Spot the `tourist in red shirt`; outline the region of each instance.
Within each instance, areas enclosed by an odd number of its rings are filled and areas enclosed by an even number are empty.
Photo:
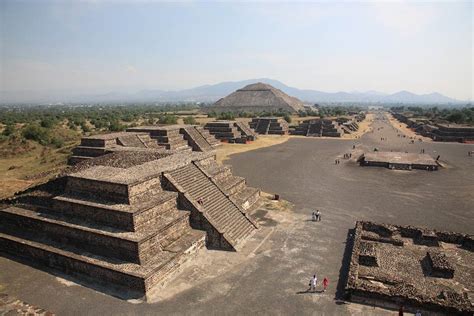
[[[326,276],[323,280],[323,291],[325,292],[327,287],[329,283],[329,281]]]

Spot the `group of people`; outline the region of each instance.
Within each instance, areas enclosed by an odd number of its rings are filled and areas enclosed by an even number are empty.
[[[321,215],[319,210],[316,210],[316,212],[312,212],[312,221],[321,221]]]
[[[344,154],[344,159],[348,159],[352,157],[352,153],[348,153]]]
[[[336,165],[340,164],[340,160],[338,159],[336,159],[335,162]]]
[[[315,292],[316,290],[318,278],[317,279],[316,273],[310,280],[308,292]],[[329,284],[329,281],[327,277],[324,277],[323,281],[322,282],[323,288],[323,292],[325,292]]]

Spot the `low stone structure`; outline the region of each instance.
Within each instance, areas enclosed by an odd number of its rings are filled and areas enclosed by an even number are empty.
[[[178,152],[203,151],[209,151],[220,145],[220,142],[206,130],[199,126],[191,125],[170,125],[166,126],[145,126],[128,128],[126,132],[112,133],[91,136],[82,138],[80,145],[73,149],[73,154],[68,161],[68,165],[73,165],[79,162],[114,152],[125,151],[160,152],[167,151]]]
[[[192,149],[188,145],[188,143],[180,132],[181,126],[179,125],[171,125],[167,126],[145,126],[128,128],[126,132],[144,132],[149,134],[151,138],[155,140],[159,146],[169,150],[180,151],[191,151]]]
[[[351,301],[393,309],[398,309],[402,304],[406,311],[420,310],[427,314],[434,313],[465,315],[472,315],[474,311],[473,302],[469,292],[474,287],[474,255],[472,247],[472,237],[463,234],[430,230],[409,226],[399,226],[366,222],[357,222],[355,228],[352,241],[351,256],[347,281],[345,288],[346,298]],[[419,239],[425,234],[434,236],[438,242],[438,246],[426,245]]]
[[[363,154],[358,160],[361,166],[372,166],[385,167],[391,169],[408,170],[415,169],[428,170],[432,171],[434,170],[438,170],[438,165],[435,159],[430,156],[426,154],[420,154],[397,152],[369,152]]]
[[[349,118],[347,117],[341,117],[336,119],[336,121],[342,129],[343,130],[345,134],[350,134],[359,130],[359,122],[363,120],[366,116],[362,113]]]
[[[410,128],[419,134],[423,136],[432,138],[435,141],[469,143],[474,141],[474,127],[470,126],[454,124],[450,124],[438,122],[434,122],[427,118],[423,117],[414,117],[412,113],[402,113],[392,112],[391,114],[399,121],[406,124]]]
[[[135,133],[120,132],[116,133],[111,133],[87,137],[83,137],[79,146],[75,147],[72,151],[72,155],[67,163],[70,165],[109,153],[116,151],[138,150],[141,151],[155,151],[161,149],[159,145],[152,139],[148,133]]]
[[[205,152],[133,151],[123,151],[89,159],[70,168],[57,178],[2,202],[0,209],[0,252],[46,268],[60,271],[79,279],[125,291],[134,297],[141,297],[157,286],[165,284],[184,262],[192,258],[192,254],[205,245],[210,248],[237,251],[243,241],[258,228],[249,213],[260,196],[260,190],[248,187],[243,178],[233,176],[230,169],[216,164],[214,151]]]
[[[288,134],[289,130],[288,123],[284,119],[276,117],[259,117],[257,118],[253,118],[249,125],[256,133],[263,135],[269,134],[280,135],[284,135]]]
[[[242,134],[236,126],[235,126],[233,121],[214,121],[206,124],[204,128],[209,131],[209,133],[219,140],[231,143],[246,143],[246,137],[243,137]]]
[[[342,137],[344,134],[344,130],[338,122],[333,120],[327,119],[312,119],[306,120],[301,122],[295,129],[292,133],[293,135],[297,135],[317,137]]]

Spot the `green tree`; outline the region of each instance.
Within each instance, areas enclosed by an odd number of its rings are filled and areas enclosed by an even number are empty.
[[[192,125],[196,124],[196,121],[194,117],[192,116],[186,116],[188,117],[184,117],[183,120],[184,124]]]
[[[116,132],[117,131],[121,131],[125,130],[126,126],[122,125],[118,120],[114,120],[110,122],[109,126],[109,130],[112,131]]]
[[[47,129],[42,127],[35,124],[30,124],[25,127],[22,132],[22,136],[26,139],[36,141],[41,144],[46,146],[49,142],[49,134]]]
[[[7,136],[9,136],[13,134],[15,130],[15,128],[13,124],[7,124],[4,129],[2,133],[2,135]]]

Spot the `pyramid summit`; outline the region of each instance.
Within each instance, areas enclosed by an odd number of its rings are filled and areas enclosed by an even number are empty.
[[[250,84],[217,101],[211,108],[212,110],[220,112],[226,111],[237,112],[245,111],[246,112],[275,112],[279,111],[292,112],[296,112],[300,110],[304,110],[304,106],[303,102],[296,98],[288,95],[272,86],[264,83],[258,82],[259,83]]]

